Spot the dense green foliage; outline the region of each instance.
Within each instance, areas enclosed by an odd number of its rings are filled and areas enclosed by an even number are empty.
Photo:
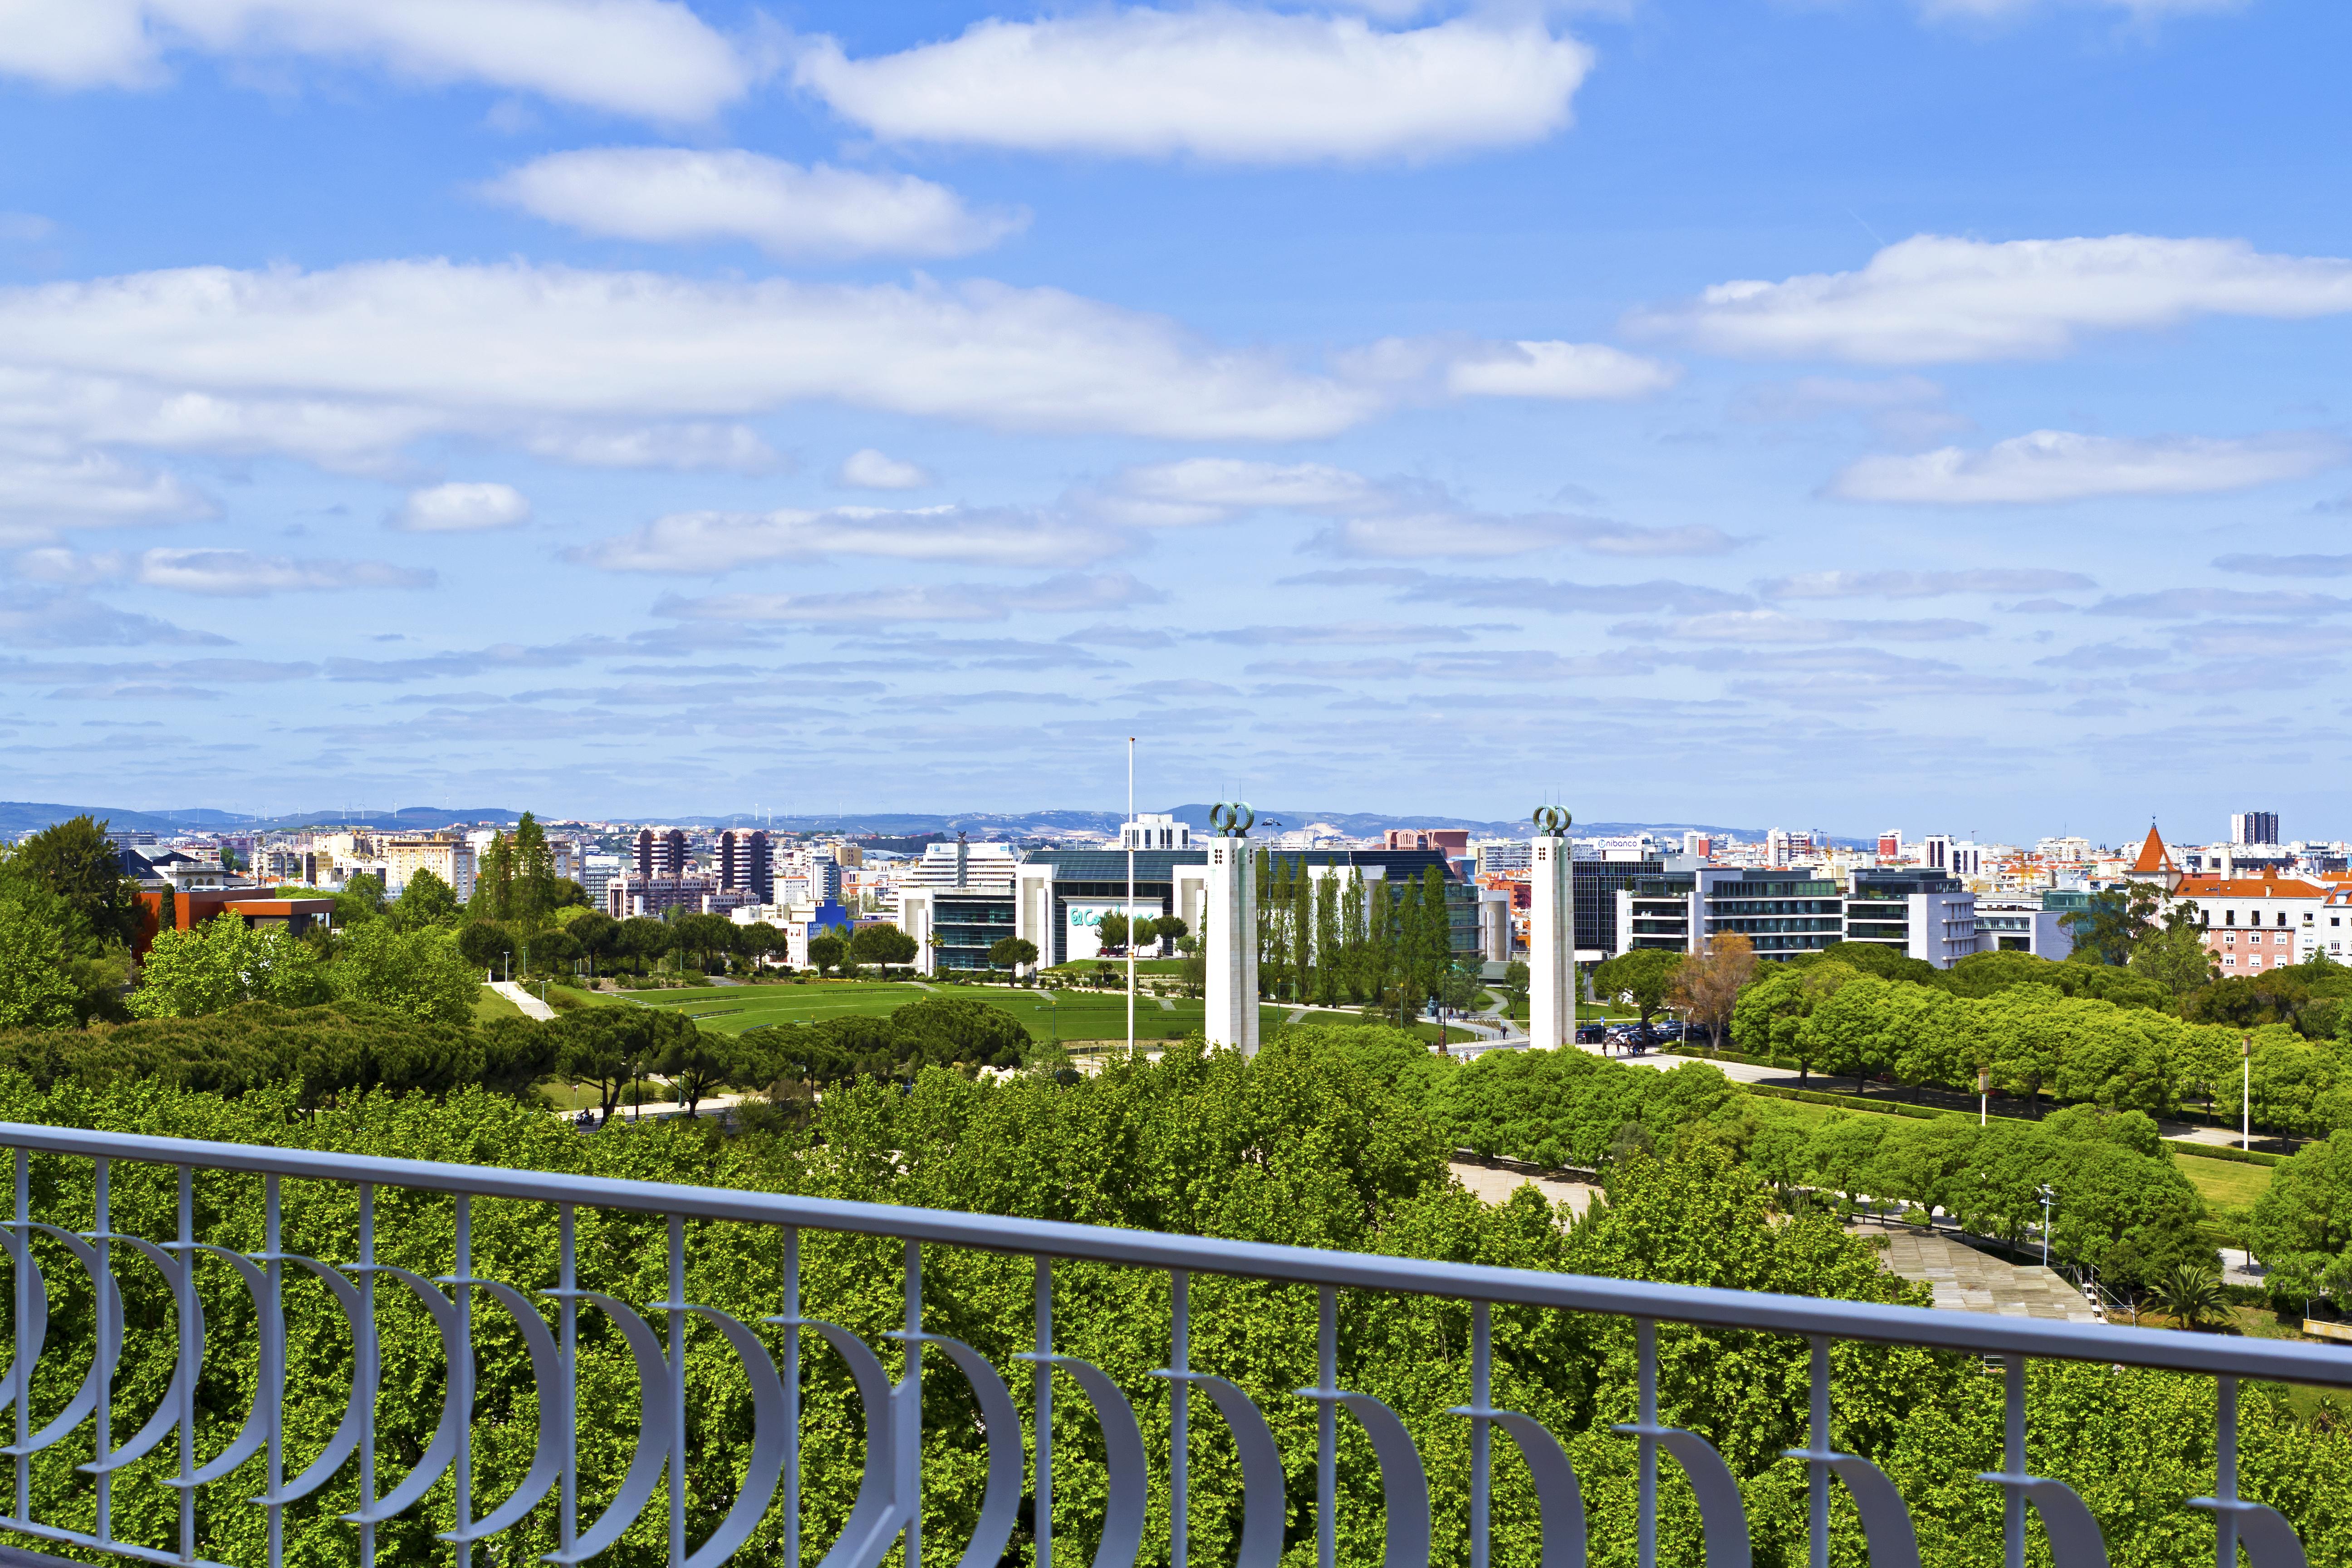
[[[1924,1299],[1822,1215],[1775,1217],[1769,1190],[1713,1146],[1618,1160],[1605,1206],[1570,1227],[1531,1191],[1486,1208],[1445,1179],[1441,1132],[1414,1105],[1432,1079],[1385,1031],[1278,1036],[1254,1063],[1189,1048],[1075,1083],[1027,1073],[999,1083],[929,1070],[907,1088],[866,1079],[829,1091],[812,1132],[723,1136],[690,1121],[582,1136],[507,1098],[369,1095],[306,1119],[285,1087],[226,1100],[131,1080],[34,1082],[0,1071],[0,1119],[992,1212],[1497,1265],[1891,1301]],[[2096,1366],[2036,1366],[2030,1385],[2033,1469],[2074,1483],[2103,1523],[2118,1568],[2182,1568],[2211,1558],[2210,1525],[2180,1505],[2212,1484],[2210,1383]],[[1924,1563],[1948,1568],[1999,1559],[2000,1496],[1971,1478],[1998,1465],[2000,1380],[1964,1357],[1848,1343],[1833,1351],[1835,1442],[1881,1463],[1914,1503]],[[1714,1441],[1743,1486],[1759,1568],[1793,1568],[1805,1558],[1804,1419],[1802,1341],[1665,1325],[1659,1330],[1661,1416]],[[1598,1568],[1633,1561],[1634,1446],[1607,1429],[1633,1414],[1633,1332],[1623,1321],[1498,1307],[1494,1312],[1495,1400],[1549,1425],[1576,1463]],[[1339,1377],[1398,1411],[1428,1460],[1438,1568],[1465,1562],[1468,1425],[1444,1413],[1467,1399],[1469,1310],[1462,1302],[1342,1294]],[[1298,1562],[1312,1557],[1316,1407],[1289,1394],[1315,1379],[1315,1292],[1200,1273],[1192,1278],[1193,1365],[1241,1383],[1272,1422],[1290,1482],[1285,1537]],[[1066,1261],[1055,1267],[1056,1347],[1100,1366],[1134,1401],[1153,1460],[1154,1500],[1141,1562],[1166,1563],[1168,1399],[1149,1371],[1165,1363],[1168,1281],[1152,1274]],[[2246,1390],[2241,1483],[2299,1526],[2314,1563],[2352,1556],[2352,1436],[2301,1423],[2281,1396]],[[929,1247],[923,1251],[925,1326],[968,1342],[1010,1375],[1033,1332],[1032,1260]],[[750,1450],[750,1402],[725,1343],[701,1326],[688,1336],[688,1539],[699,1540],[732,1500]],[[529,1466],[540,1390],[500,1308],[478,1299],[475,1507],[503,1500]],[[807,1231],[801,1237],[806,1308],[857,1333],[898,1367],[898,1244]],[[807,1562],[833,1541],[856,1487],[858,1412],[840,1363],[803,1342]],[[925,1365],[926,1531],[932,1552],[955,1552],[975,1517],[985,1454],[968,1394],[940,1361]],[[379,1284],[387,1481],[417,1454],[442,1402],[443,1358],[418,1303],[393,1283]],[[640,1392],[624,1344],[602,1312],[581,1311],[583,1511],[611,1497],[628,1461]],[[316,1454],[340,1415],[350,1371],[348,1336],[313,1286],[289,1289],[289,1471]],[[686,1226],[686,1296],[754,1325],[781,1306],[778,1229],[694,1222]],[[200,1456],[219,1452],[252,1394],[253,1310],[228,1268],[201,1272],[212,1357],[197,1394]],[[667,1258],[660,1219],[579,1209],[581,1283],[634,1303],[665,1300]],[[470,1211],[474,1271],[530,1292],[556,1283],[552,1206],[478,1199]],[[171,1305],[153,1270],[122,1267],[130,1343],[113,1383],[121,1434],[158,1402],[169,1373]],[[1102,1526],[1102,1438],[1073,1387],[1055,1404],[1056,1523],[1065,1551],[1082,1552]],[[1231,1444],[1197,1404],[1191,1444],[1192,1562],[1230,1560],[1241,1502]],[[379,1257],[429,1278],[450,1268],[452,1202],[382,1188]],[[1343,1563],[1381,1557],[1380,1476],[1360,1428],[1343,1419],[1337,1528]],[[197,1493],[199,1536],[216,1559],[260,1561],[259,1462]],[[287,1182],[285,1247],[315,1258],[350,1258],[357,1200],[349,1186]],[[168,1445],[115,1478],[114,1526],[122,1539],[168,1548],[176,1517]],[[350,1469],[286,1513],[289,1563],[352,1562]],[[262,1245],[257,1179],[205,1174],[195,1184],[199,1236],[244,1252]],[[87,1369],[90,1304],[60,1288],[35,1404],[54,1412]],[[123,1163],[113,1173],[113,1225],[158,1238],[173,1229],[171,1173]],[[1532,1561],[1536,1512],[1523,1467],[1497,1444],[1495,1560]],[[33,1461],[36,1513],[88,1527],[93,1493],[68,1444]],[[79,1227],[91,1212],[89,1163],[43,1157],[33,1163],[37,1215]],[[435,1562],[452,1511],[446,1482],[415,1515],[383,1527],[383,1561]],[[1698,1560],[1696,1510],[1670,1467],[1662,1494],[1660,1562]],[[656,1505],[608,1560],[649,1568],[667,1553],[667,1521]],[[490,1560],[521,1563],[553,1547],[552,1504],[541,1504]],[[1832,1562],[1863,1561],[1857,1522],[1839,1497]],[[773,1561],[782,1524],[773,1508],[742,1560]],[[61,1284],[75,1271],[46,1236],[34,1242]],[[1027,1375],[1008,1378],[1025,1422],[1034,1393]]]
[[[121,995],[132,974],[129,946],[144,917],[135,880],[122,875],[114,846],[105,837],[106,825],[83,816],[28,836],[12,849],[0,850],[0,1028],[71,1026],[125,1016]]]
[[[747,1031],[736,1038],[740,1050],[733,1080],[751,1087],[782,1082],[834,1083],[862,1076],[911,1078],[927,1066],[951,1067],[969,1071],[983,1067],[1018,1068],[1035,1049],[1033,1038],[1018,1020],[1002,1009],[978,1002],[947,997],[926,997],[882,1016],[849,1014],[805,1025],[773,1025]]]

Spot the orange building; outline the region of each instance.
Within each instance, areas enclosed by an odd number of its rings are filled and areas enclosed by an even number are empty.
[[[170,897],[172,930],[187,931],[225,913],[240,918],[248,929],[275,926],[286,929],[291,936],[303,934],[315,923],[325,926],[330,921],[335,905],[331,898],[289,899],[258,896],[256,889],[182,889],[168,894],[160,889],[142,891],[139,896],[145,910],[140,931],[133,945],[133,958],[143,960],[163,923],[163,899]]]

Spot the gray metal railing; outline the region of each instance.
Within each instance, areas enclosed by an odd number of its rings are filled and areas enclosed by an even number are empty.
[[[938,1351],[971,1387],[985,1444],[985,1485],[959,1568],[994,1568],[1029,1489],[1035,1568],[1052,1565],[1054,1373],[1070,1374],[1100,1426],[1105,1478],[1095,1568],[1129,1568],[1141,1548],[1153,1476],[1129,1388],[1055,1346],[1055,1265],[1067,1259],[1162,1273],[1169,1283],[1168,1384],[1167,1545],[1175,1568],[1188,1564],[1188,1427],[1192,1391],[1204,1393],[1233,1440],[1244,1489],[1234,1568],[1273,1568],[1284,1552],[1285,1471],[1273,1428],[1247,1392],[1190,1365],[1193,1276],[1227,1276],[1317,1290],[1317,1384],[1295,1393],[1316,1405],[1315,1505],[1318,1563],[1334,1568],[1340,1411],[1359,1424],[1376,1458],[1385,1516],[1385,1568],[1424,1568],[1433,1549],[1429,1483],[1416,1439],[1387,1404],[1338,1385],[1340,1290],[1466,1302],[1471,1311],[1470,1401],[1446,1413],[1470,1422],[1469,1563],[1488,1568],[1493,1429],[1499,1427],[1523,1458],[1538,1507],[1541,1568],[1583,1568],[1588,1531],[1578,1476],[1559,1437],[1533,1417],[1492,1405],[1492,1309],[1521,1307],[1630,1319],[1637,1352],[1638,1419],[1612,1427],[1638,1444],[1638,1563],[1657,1568],[1660,1454],[1674,1459],[1696,1498],[1708,1568],[1747,1568],[1749,1522],[1733,1471],[1704,1437],[1659,1422],[1657,1324],[1683,1323],[1800,1336],[1810,1344],[1810,1443],[1788,1454],[1810,1466],[1811,1563],[1827,1568],[1832,1478],[1854,1501],[1874,1568],[1916,1568],[1919,1553],[1906,1501],[1872,1461],[1832,1447],[1830,1346],[1838,1340],[1906,1344],[1995,1358],[2004,1370],[2004,1466],[1977,1479],[2004,1489],[2005,1563],[2023,1568],[2030,1507],[2063,1568],[2106,1562],[2097,1522],[2068,1485],[2027,1471],[2026,1365],[2030,1357],[2126,1364],[2211,1376],[2219,1384],[2214,1495],[2183,1501],[2216,1514],[2220,1564],[2244,1547],[2255,1568],[2304,1568],[2302,1546],[2278,1512],[2237,1495],[2237,1383],[2245,1377],[2352,1388],[2352,1355],[2325,1347],[1629,1281],[766,1194],[0,1123],[0,1145],[13,1151],[13,1215],[0,1234],[14,1276],[15,1356],[0,1391],[14,1411],[15,1508],[0,1529],[154,1563],[214,1564],[197,1531],[196,1491],[262,1459],[266,1568],[280,1568],[285,1510],[343,1475],[359,1500],[347,1514],[360,1563],[377,1563],[379,1531],[448,1482],[456,1527],[438,1535],[459,1565],[554,1499],[556,1563],[582,1563],[612,1548],[666,1489],[670,1568],[718,1568],[777,1512],[784,1568],[803,1563],[803,1348],[808,1335],[845,1363],[863,1407],[864,1453],[856,1497],[818,1568],[873,1568],[902,1541],[904,1568],[920,1568],[925,1352]],[[1024,1459],[1022,1419],[1002,1373],[971,1345],[924,1327],[924,1248],[959,1248],[1034,1258],[1034,1458]],[[753,1437],[732,1505],[689,1545],[687,1324],[697,1318],[716,1327],[741,1362]],[[499,1305],[522,1339],[540,1417],[527,1476],[482,1515],[471,1495],[478,1300]],[[611,1503],[583,1523],[578,1485],[579,1310],[602,1311],[625,1339],[643,1391],[633,1454]],[[803,1231],[897,1242],[903,1372],[894,1384],[874,1346],[803,1309]],[[437,1334],[446,1373],[438,1421],[404,1478],[383,1492],[378,1284],[387,1279],[421,1306]],[[351,1333],[351,1389],[332,1435],[297,1477],[286,1478],[287,1284],[316,1279]],[[774,1297],[784,1373],[753,1324],[687,1299],[688,1221],[772,1226],[783,1243]],[[205,1258],[233,1268],[249,1297],[257,1334],[252,1404],[223,1451],[199,1461],[197,1390],[209,1351],[194,1266]],[[124,1248],[163,1275],[178,1324],[172,1381],[134,1436],[117,1447],[113,1379],[125,1348],[124,1293],[112,1268]],[[579,1282],[574,1222],[583,1209],[656,1217],[664,1225],[667,1292],[643,1312]],[[552,1206],[558,1217],[553,1323],[514,1285],[474,1275],[473,1205],[492,1199]],[[93,1309],[89,1371],[63,1409],[35,1429],[32,1391],[52,1314],[34,1239],[68,1251],[88,1276]],[[453,1206],[451,1271],[434,1279],[378,1259],[380,1193],[445,1194]],[[112,1478],[176,1435],[177,1550],[123,1541],[114,1530]],[[282,1181],[356,1189],[356,1260],[338,1265],[281,1249]],[[93,1440],[94,1529],[34,1518],[33,1462],[87,1426]],[[196,1239],[194,1192],[198,1172],[260,1177],[262,1248],[247,1254]],[[110,1191],[118,1166],[177,1173],[177,1236],[163,1242],[111,1229]],[[94,1201],[87,1230],[35,1218],[32,1157],[89,1162]]]

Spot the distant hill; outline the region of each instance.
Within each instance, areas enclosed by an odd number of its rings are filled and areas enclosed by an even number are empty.
[[[0,833],[16,837],[86,814],[109,823],[112,828],[170,833],[222,833],[259,829],[284,830],[320,825],[362,824],[386,829],[415,830],[453,825],[515,821],[519,814],[509,808],[404,807],[394,812],[317,811],[275,817],[260,817],[207,808],[138,811],[115,807],[21,802],[0,802]]]

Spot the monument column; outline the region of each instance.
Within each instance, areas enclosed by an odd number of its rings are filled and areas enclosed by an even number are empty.
[[[1205,1037],[1210,1047],[1238,1048],[1245,1058],[1254,1058],[1259,1047],[1255,876],[1253,849],[1246,837],[1255,816],[1245,804],[1213,806],[1210,817],[1218,833],[1208,841],[1206,898],[1202,912],[1206,954],[1206,1004]]]
[[[1563,808],[1549,806],[1538,809],[1532,817],[1538,831],[1530,850],[1530,920],[1529,924],[1530,1045],[1549,1049],[1573,1043],[1575,1023],[1575,941],[1571,846],[1566,831],[1572,819]]]

